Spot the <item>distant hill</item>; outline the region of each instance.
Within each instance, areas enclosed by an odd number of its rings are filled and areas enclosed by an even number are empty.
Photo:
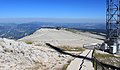
[[[23,23],[19,24],[15,23],[0,23],[0,37],[3,38],[15,39],[19,39],[25,36],[27,36],[33,33],[37,30],[43,27],[54,27],[52,28],[57,27],[68,28],[79,29],[77,30],[81,29],[85,29],[86,30],[87,28],[88,31],[92,29],[92,31],[101,31],[99,32],[104,31],[105,31],[105,24],[101,23],[91,24],[93,23],[89,24],[91,23],[55,23],[41,22],[31,22],[29,23]]]

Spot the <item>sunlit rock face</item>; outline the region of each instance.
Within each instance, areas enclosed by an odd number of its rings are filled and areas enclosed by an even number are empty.
[[[17,42],[13,40],[6,39],[4,38],[5,39],[0,39],[0,70],[53,70],[56,66],[57,65],[63,64],[67,62],[67,60],[71,58],[70,56],[59,54],[61,53],[56,52],[56,51],[49,48],[45,47],[45,45],[43,46],[39,46],[29,45],[23,42]]]

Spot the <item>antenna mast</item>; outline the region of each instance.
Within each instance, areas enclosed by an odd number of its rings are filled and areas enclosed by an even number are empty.
[[[106,34],[107,43],[109,47],[109,48],[114,45],[115,47],[116,45],[116,48],[117,52],[118,52],[120,44],[120,7],[119,9],[120,5],[120,0],[106,0],[107,5],[106,3],[107,10],[106,13],[106,24],[107,36]]]

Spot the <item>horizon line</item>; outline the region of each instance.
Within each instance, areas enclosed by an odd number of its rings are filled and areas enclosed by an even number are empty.
[[[24,23],[29,22],[47,22],[60,23],[105,23],[105,20],[101,18],[102,19],[88,18],[0,18],[0,23],[18,23],[16,22],[20,23],[22,23],[26,22]]]

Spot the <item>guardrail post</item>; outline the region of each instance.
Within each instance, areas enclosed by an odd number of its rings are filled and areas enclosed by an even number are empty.
[[[94,70],[97,70],[97,61],[95,61],[96,63],[96,69]]]
[[[95,61],[93,56],[93,67],[95,67],[94,64],[95,66]]]

